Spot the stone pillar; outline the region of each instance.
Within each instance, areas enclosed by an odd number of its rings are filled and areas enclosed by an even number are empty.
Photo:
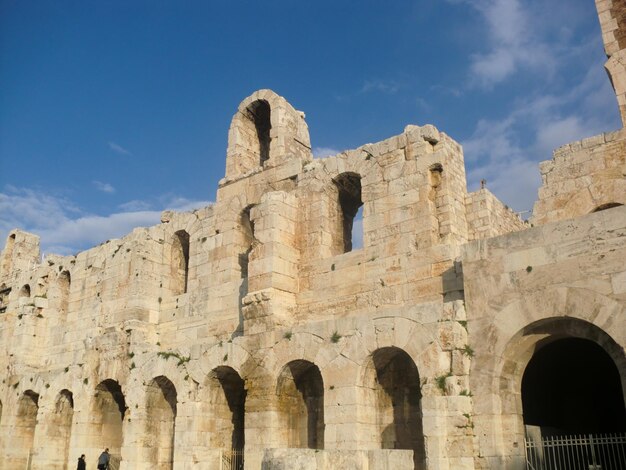
[[[296,305],[296,294],[298,290],[298,263],[300,255],[296,242],[298,211],[297,201],[295,195],[282,192],[272,192],[264,195],[260,204],[252,209],[251,216],[254,226],[256,244],[251,251],[248,272],[248,295],[243,299],[244,327],[247,334],[259,333],[278,327],[288,326],[292,323]]]

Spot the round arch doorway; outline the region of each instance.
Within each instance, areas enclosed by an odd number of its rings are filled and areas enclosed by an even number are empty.
[[[622,432],[626,431],[626,410],[624,404],[624,397],[619,372],[613,360],[605,350],[595,342],[587,339],[570,337],[554,340],[535,351],[524,372],[521,386],[524,425],[541,427],[541,435],[592,434]]]

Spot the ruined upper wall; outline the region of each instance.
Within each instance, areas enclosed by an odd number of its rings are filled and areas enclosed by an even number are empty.
[[[512,232],[526,229],[530,226],[525,222],[510,208],[497,199],[486,187],[479,190],[468,194],[466,198],[467,217],[468,227],[468,240],[473,240],[489,238]]]
[[[554,151],[552,160],[540,163],[542,185],[539,190],[539,198],[534,207],[530,221],[535,225],[573,218],[620,204],[626,204],[626,133],[622,130],[603,134],[565,145]]]

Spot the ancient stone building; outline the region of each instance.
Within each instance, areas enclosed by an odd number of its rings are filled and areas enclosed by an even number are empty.
[[[161,223],[72,256],[40,256],[38,237],[15,229],[0,256],[0,454],[0,469],[66,469],[84,452],[90,469],[104,447],[109,447],[116,466],[123,469],[262,469],[525,469],[524,433],[596,433],[626,431],[624,404],[626,374],[626,133],[623,129],[566,145],[540,166],[543,182],[530,222],[523,222],[485,188],[467,193],[462,149],[457,142],[432,126],[407,126],[402,134],[324,159],[313,159],[304,115],[271,90],[260,90],[240,103],[229,130],[225,172],[214,205],[189,213],[163,212]],[[611,77],[623,118],[626,114],[624,2],[597,0]],[[363,247],[353,247],[355,216],[361,207]]]

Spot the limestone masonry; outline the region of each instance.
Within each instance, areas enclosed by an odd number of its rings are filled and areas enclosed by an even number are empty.
[[[461,145],[435,127],[410,125],[399,135],[327,158],[313,159],[305,116],[271,90],[259,90],[240,103],[229,130],[226,170],[213,205],[188,213],[163,212],[160,225],[141,229],[73,256],[41,256],[38,236],[13,230],[0,257],[0,469],[68,469],[83,452],[91,469],[105,446],[110,449],[114,468],[128,469],[390,469],[526,469],[524,436],[534,434],[625,432],[624,392],[626,385],[626,133],[623,129],[562,146],[540,167],[543,183],[530,220],[525,223],[485,188],[468,194]],[[626,8],[621,0],[596,0],[612,80],[622,118],[626,122]],[[351,246],[359,225],[353,220],[362,207],[362,247]],[[557,387],[581,373],[565,392]]]

